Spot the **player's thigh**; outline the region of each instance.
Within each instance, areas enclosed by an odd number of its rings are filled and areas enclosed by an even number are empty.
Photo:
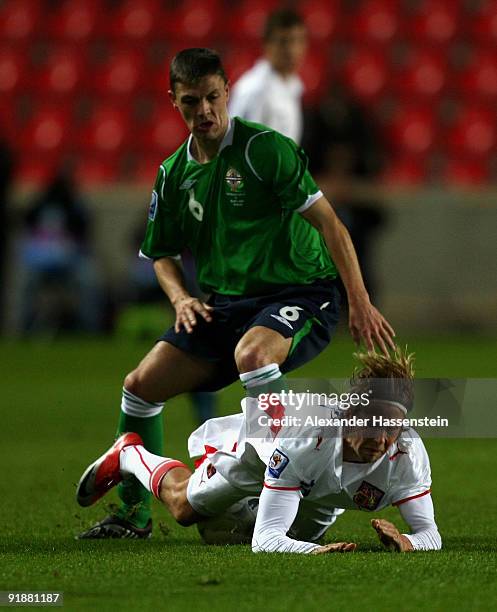
[[[257,325],[250,328],[242,337],[236,346],[234,355],[238,369],[240,373],[251,371],[268,364],[272,363],[276,363],[280,364],[284,362],[289,352],[292,342],[291,338],[285,338],[280,332],[262,325]]]
[[[206,517],[210,517],[219,515],[236,502],[244,498],[250,493],[242,489],[235,486],[229,481],[207,460],[198,467],[189,479],[186,494],[187,499],[190,505],[197,514]]]
[[[127,375],[124,384],[126,389],[146,401],[155,402],[164,401],[181,393],[191,391],[201,386],[211,377],[214,371],[214,365],[205,360],[193,356],[165,341],[159,341],[132,372]]]

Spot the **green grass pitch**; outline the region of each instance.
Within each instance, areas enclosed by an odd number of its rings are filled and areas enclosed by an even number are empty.
[[[141,342],[93,341],[67,341],[54,344],[10,343],[0,344],[2,359],[0,590],[63,590],[66,609],[135,610],[156,608],[163,610],[296,610],[420,610],[485,610],[497,607],[497,440],[427,440],[433,471],[433,495],[445,549],[438,553],[394,554],[383,552],[369,524],[370,513],[347,512],[328,533],[328,539],[358,541],[360,549],[352,555],[305,556],[293,555],[253,555],[248,546],[212,547],[201,544],[195,528],[176,527],[158,503],[154,508],[155,531],[152,541],[78,542],[73,535],[105,514],[107,504],[115,500],[114,494],[89,511],[78,507],[74,500],[75,484],[85,466],[110,444],[115,429],[122,378],[149,347]],[[453,338],[409,339],[410,348],[416,352],[419,376],[497,377],[496,340]],[[188,398],[182,397],[170,402],[165,413],[167,454],[186,460],[186,439],[194,425]],[[342,336],[325,353],[297,374],[310,377],[345,376],[351,372],[353,346]],[[242,390],[235,385],[218,395],[221,413],[236,411]],[[401,525],[396,509],[379,513]]]

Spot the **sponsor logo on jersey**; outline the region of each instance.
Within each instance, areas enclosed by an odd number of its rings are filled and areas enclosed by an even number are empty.
[[[243,189],[243,178],[239,172],[239,171],[232,167],[230,167],[227,172],[225,178],[226,183],[230,191],[234,193],[239,192]]]
[[[270,475],[274,478],[280,478],[281,474],[288,464],[289,463],[289,459],[287,455],[278,449],[275,449],[269,460],[268,465],[268,470]]]
[[[150,220],[154,222],[157,211],[158,195],[156,191],[152,191],[152,195],[149,207],[148,218]]]
[[[374,511],[378,506],[385,493],[375,486],[365,481],[363,481],[357,490],[353,497],[354,503],[361,509],[368,511]]]

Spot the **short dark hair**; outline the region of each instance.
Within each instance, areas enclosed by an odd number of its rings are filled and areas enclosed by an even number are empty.
[[[263,41],[268,42],[276,31],[282,29],[286,29],[298,26],[305,26],[305,23],[301,16],[296,12],[290,9],[280,9],[270,13],[265,23],[263,34]]]
[[[170,87],[173,92],[177,83],[187,84],[189,85],[197,83],[202,77],[210,75],[220,75],[226,84],[227,77],[219,55],[216,51],[206,48],[187,48],[176,54],[172,60],[170,66]]]

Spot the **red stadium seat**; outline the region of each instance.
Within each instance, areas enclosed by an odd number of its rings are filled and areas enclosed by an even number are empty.
[[[106,155],[108,160],[118,158],[128,144],[131,136],[131,128],[129,120],[129,113],[125,110],[117,109],[113,106],[108,107],[98,107],[90,118],[80,126],[78,142],[80,146],[86,150],[91,150],[96,155]]]
[[[3,48],[0,52],[0,96],[5,96],[14,95],[20,92],[26,84],[28,80],[28,66],[25,53],[11,51]]]
[[[231,34],[231,38],[239,44],[239,40],[250,40],[259,42],[262,35],[266,19],[269,13],[278,6],[277,0],[244,0],[234,10],[230,11],[229,20],[226,26],[226,30]]]
[[[164,159],[174,152],[188,136],[188,131],[179,113],[167,102],[163,105],[159,106],[156,112],[151,117],[146,126],[141,129],[141,136],[139,140],[142,150],[155,155],[156,151],[158,156]]]
[[[168,32],[169,37],[182,47],[195,46],[212,46],[212,42],[224,26],[225,15],[220,0],[204,0],[202,3],[197,0],[186,0],[178,4],[178,8],[165,17],[164,29]]]
[[[74,166],[74,173],[77,183],[89,186],[98,185],[115,182],[120,178],[120,160],[118,157],[110,158],[103,156],[89,154],[83,157],[78,158]]]
[[[330,79],[330,68],[328,63],[328,59],[325,53],[317,49],[311,49],[306,56],[303,68],[300,75],[304,83],[304,90],[305,102],[311,104],[319,99],[322,94],[326,93],[329,87]]]
[[[497,45],[497,3],[494,1],[490,1],[483,4],[481,9],[475,16],[471,25],[471,29],[474,39],[480,43]]]
[[[57,155],[51,156],[45,154],[42,156],[37,157],[26,155],[21,155],[15,171],[16,175],[16,180],[21,183],[40,185],[46,185],[50,179],[52,179],[56,172],[61,166],[63,158]]]
[[[422,44],[430,43],[437,44],[445,44],[453,41],[457,34],[460,26],[460,8],[462,3],[451,0],[425,0],[412,19],[408,19],[405,23],[408,35],[412,36],[419,40]]]
[[[452,185],[475,188],[488,183],[490,176],[488,163],[484,160],[472,160],[450,159],[447,163],[443,178],[448,185]]]
[[[22,129],[19,142],[21,149],[36,157],[37,155],[53,157],[68,149],[70,136],[71,109],[66,106],[62,107],[57,106],[39,109]]]
[[[243,73],[250,69],[261,56],[261,51],[258,45],[247,47],[244,44],[243,48],[234,46],[233,46],[225,53],[224,65],[226,73],[231,83],[234,84],[240,77]]]
[[[151,155],[145,152],[137,158],[132,176],[133,180],[142,184],[146,185],[150,188],[152,188],[158,173],[159,165],[164,161],[165,157],[158,152]]]
[[[30,39],[41,30],[40,26],[43,22],[42,15],[42,4],[37,0],[11,0],[4,3],[0,10],[0,40],[19,41],[24,41]]]
[[[475,54],[471,62],[461,74],[458,80],[460,92],[462,96],[474,98],[474,96],[478,96],[484,99],[497,102],[497,51],[480,51]]]
[[[437,127],[433,110],[429,107],[411,108],[407,107],[399,110],[390,127],[391,143],[395,154],[424,155],[434,148],[437,143]]]
[[[375,98],[382,94],[387,86],[388,72],[385,57],[381,53],[372,51],[365,49],[355,49],[345,63],[344,70],[344,74],[345,80],[352,93],[359,98],[366,100]]]
[[[39,72],[34,81],[39,91],[42,91],[44,96],[64,96],[73,95],[80,92],[86,76],[85,69],[85,54],[77,50],[69,50],[65,49],[59,50],[53,49],[48,57],[46,62]]]
[[[98,34],[101,29],[101,24],[103,21],[101,6],[97,0],[66,0],[56,12],[51,17],[49,21],[49,30],[50,34],[53,38],[67,42],[79,44],[90,40]]]
[[[340,12],[337,0],[312,0],[300,2],[299,11],[306,23],[310,39],[318,42],[323,41],[328,41],[336,34],[339,27],[339,16]]]
[[[97,69],[93,81],[94,90],[100,95],[105,96],[123,96],[130,95],[138,91],[143,85],[144,73],[144,56],[139,52],[127,50],[115,50],[109,57],[106,62]]]
[[[489,155],[496,149],[497,141],[497,131],[495,110],[477,106],[469,106],[462,109],[450,129],[448,135],[448,142],[453,152],[453,156],[460,155],[485,157]]]
[[[389,184],[396,185],[416,186],[424,183],[427,179],[427,172],[424,158],[421,156],[400,156],[394,155],[388,162],[382,175],[382,182]]]
[[[110,35],[122,42],[145,42],[157,35],[161,35],[160,27],[164,14],[161,4],[158,0],[126,0],[119,8],[116,14],[111,21],[108,29]]]
[[[354,39],[361,44],[368,43],[378,43],[383,44],[391,42],[396,36],[399,30],[399,3],[392,0],[367,0],[362,3],[360,7],[351,19],[350,31]]]
[[[404,100],[408,101],[414,97],[419,97],[432,98],[441,95],[446,84],[446,76],[448,72],[446,57],[440,53],[422,49],[413,49],[407,58],[406,65],[402,67],[401,71],[397,79],[397,88],[399,96]]]

